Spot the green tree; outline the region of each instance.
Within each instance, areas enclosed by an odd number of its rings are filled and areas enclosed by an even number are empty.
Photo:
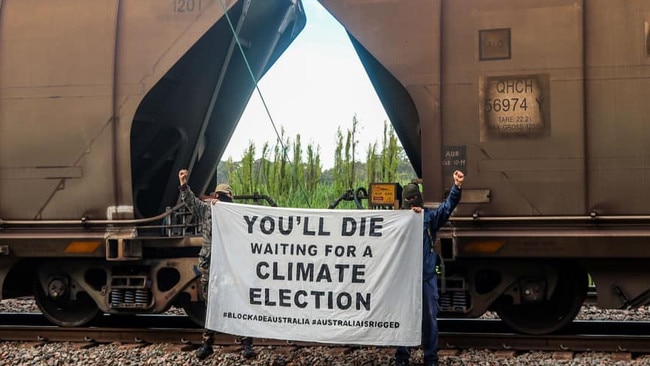
[[[292,142],[282,127],[280,136],[272,148],[268,142],[262,146],[260,159],[256,160],[255,155],[257,150],[252,142],[244,152],[240,162],[234,162],[230,159],[218,167],[218,172],[227,171],[228,180],[237,194],[246,194],[259,193],[269,195],[279,206],[324,208],[350,190],[360,187],[368,188],[370,183],[379,182],[408,182],[416,176],[390,124],[385,121],[380,150],[377,141],[368,145],[365,163],[356,160],[358,126],[359,122],[356,115],[352,118],[352,127],[344,132],[338,127],[333,168],[323,172],[320,155],[320,148],[309,142],[304,149],[299,134]],[[356,208],[355,203],[348,201],[341,201],[338,208]]]
[[[366,157],[366,177],[368,183],[372,183],[380,181],[380,160],[377,153],[377,142],[368,145]]]
[[[397,178],[397,168],[399,164],[399,153],[400,149],[397,137],[394,131],[385,120],[384,123],[382,146],[383,144],[381,160],[381,180],[385,182],[394,182]]]
[[[334,191],[342,191],[349,188],[345,182],[345,161],[343,158],[343,134],[340,127],[337,130],[337,138],[335,152],[333,172],[334,180],[333,185]]]
[[[307,165],[305,175],[305,179],[306,187],[307,191],[311,194],[315,193],[318,187],[322,174],[322,166],[320,158],[320,150],[318,147],[314,148],[313,144],[309,144],[307,148]]]

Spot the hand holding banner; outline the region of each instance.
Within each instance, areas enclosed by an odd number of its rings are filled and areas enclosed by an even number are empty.
[[[348,210],[294,209],[226,203],[218,203],[212,207],[213,236],[208,309],[206,327],[222,332],[250,337],[346,344],[418,346],[421,338],[422,215],[408,210]]]

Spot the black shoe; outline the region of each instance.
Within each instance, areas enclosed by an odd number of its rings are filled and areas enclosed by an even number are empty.
[[[409,366],[409,361],[407,360],[396,359],[395,362],[395,366]]]
[[[247,359],[250,359],[256,357],[256,354],[253,348],[252,344],[244,344],[244,347],[242,352],[242,356]]]
[[[430,361],[423,363],[427,366],[438,366],[439,364],[437,356],[433,361]]]
[[[196,356],[199,360],[203,360],[209,356],[213,353],[213,349],[212,345],[208,344],[203,344],[196,352]]]

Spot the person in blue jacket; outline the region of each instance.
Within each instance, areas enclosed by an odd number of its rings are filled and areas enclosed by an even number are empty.
[[[424,364],[428,366],[438,366],[438,334],[437,317],[439,308],[438,303],[439,298],[436,271],[437,254],[434,250],[434,246],[437,230],[445,224],[461,199],[461,189],[464,179],[464,174],[457,169],[453,174],[454,183],[446,200],[434,209],[423,207],[423,199],[418,185],[414,183],[407,184],[402,191],[403,202],[402,209],[410,209],[417,213],[423,212],[424,216],[423,250],[422,313],[422,343],[424,354]],[[395,365],[400,366],[409,366],[410,347],[397,347],[395,355]]]

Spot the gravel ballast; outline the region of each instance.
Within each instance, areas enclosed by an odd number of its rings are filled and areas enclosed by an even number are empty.
[[[228,347],[215,347],[215,353],[205,360],[197,360],[193,350],[187,350],[186,346],[167,344],[141,345],[129,344],[102,344],[89,346],[85,344],[71,343],[0,342],[0,365],[13,366],[106,365],[124,366],[147,365],[183,365],[256,366],[341,366],[346,365],[357,366],[392,365],[394,348],[388,347],[360,347],[344,352],[337,348],[321,347],[302,347],[298,348],[255,346],[257,357],[249,360],[244,359],[236,346]],[[440,366],[458,366],[462,365],[483,366],[564,365],[570,366],[604,365],[650,365],[650,355],[641,355],[632,359],[626,354],[621,354],[622,359],[617,359],[617,354],[601,353],[577,353],[573,354],[546,352],[533,352],[504,354],[487,350],[468,350],[457,353],[441,351]],[[577,319],[582,320],[646,320],[649,309],[645,307],[628,311],[599,309],[594,306],[584,306]],[[31,299],[0,300],[0,312],[38,312],[37,308]],[[422,362],[422,351],[416,348],[411,356],[412,366]],[[483,317],[495,317],[492,313]]]

